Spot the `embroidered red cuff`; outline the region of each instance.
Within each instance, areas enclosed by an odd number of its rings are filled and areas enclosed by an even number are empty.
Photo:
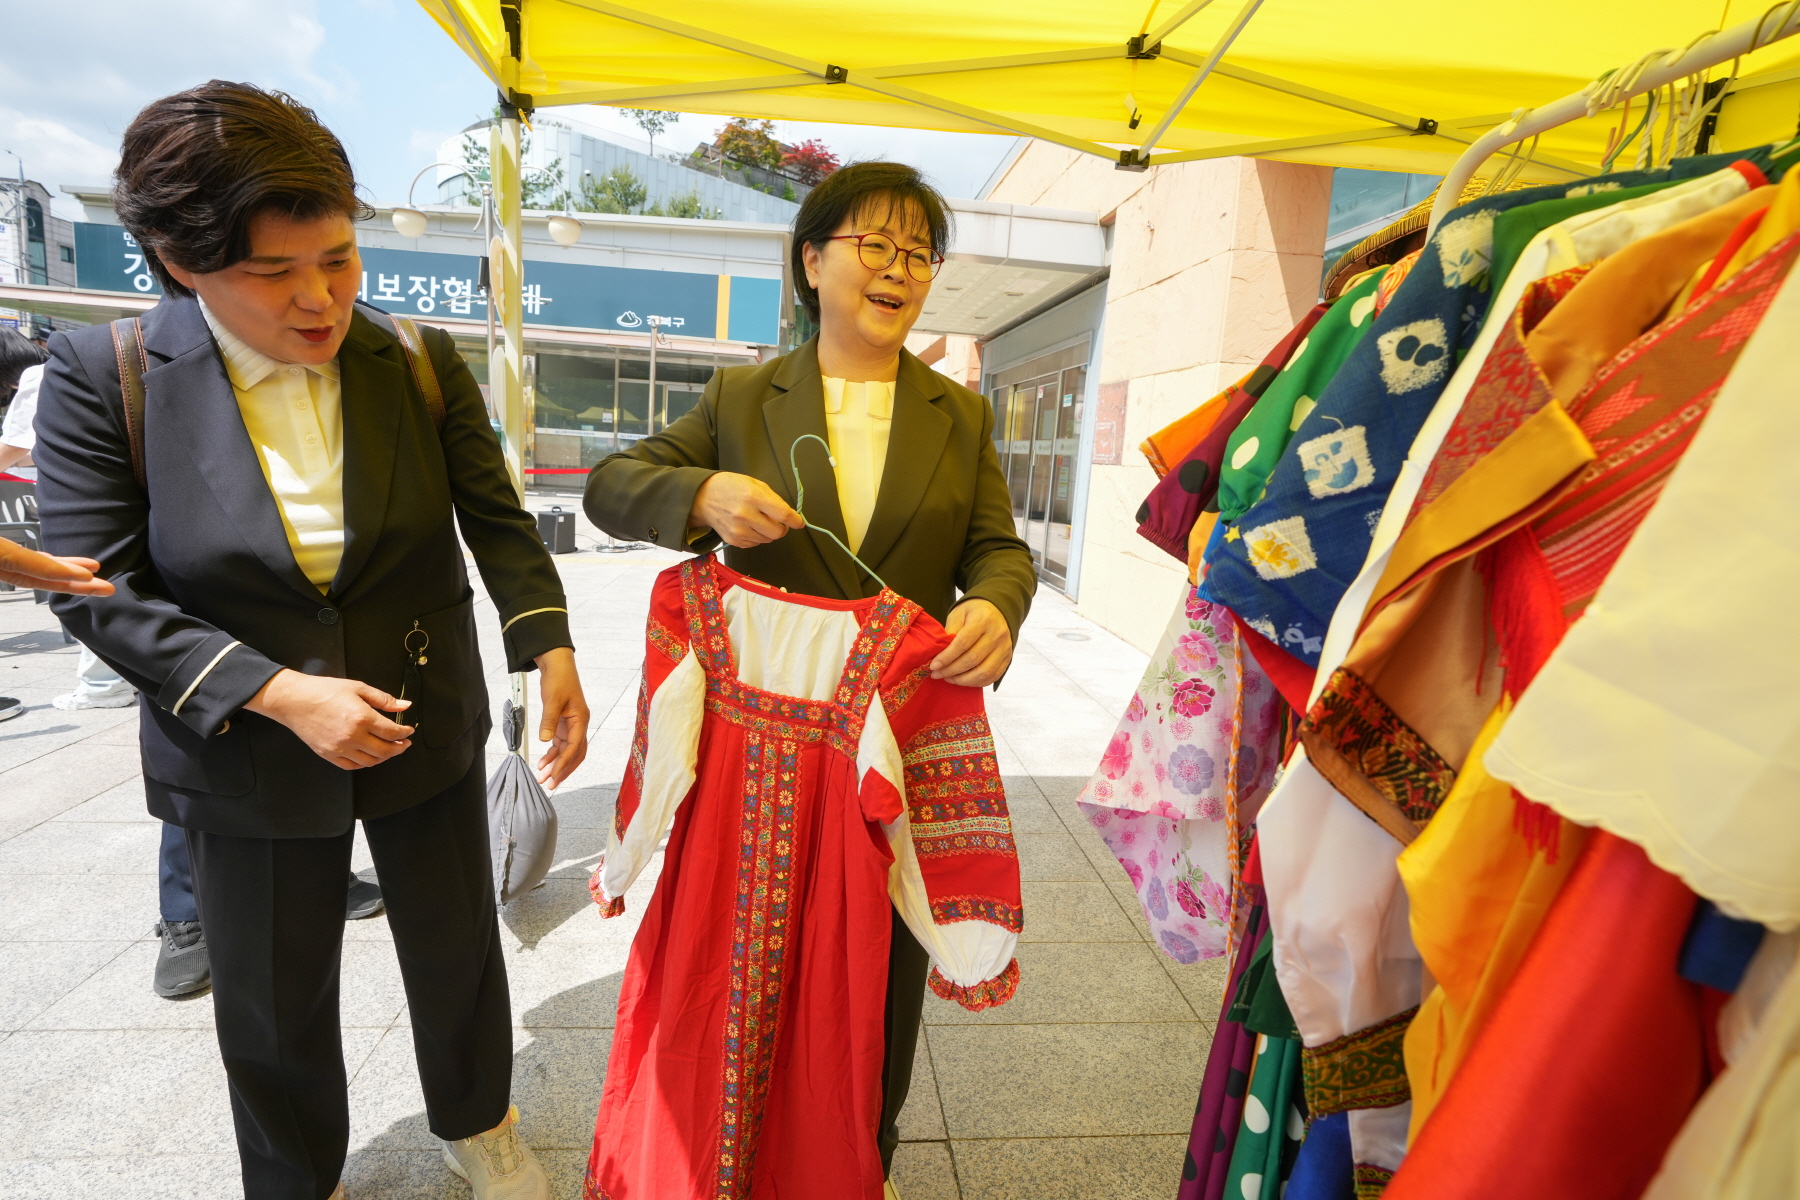
[[[977,1012],[1004,1004],[1012,999],[1017,990],[1020,974],[1018,963],[1014,958],[999,975],[975,985],[966,987],[955,984],[941,974],[934,965],[928,977],[928,983],[933,993],[941,998],[954,1001],[966,1009]]]
[[[617,897],[608,897],[601,881],[601,876],[604,865],[603,861],[590,876],[589,885],[590,892],[600,909],[603,918],[615,917],[624,913],[625,905],[623,896]]]

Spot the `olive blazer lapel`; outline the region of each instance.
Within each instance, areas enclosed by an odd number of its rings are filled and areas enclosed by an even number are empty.
[[[195,298],[167,296],[142,319],[145,348],[152,362],[144,377],[146,458],[150,441],[161,442],[160,427],[180,431],[178,438],[234,528],[267,567],[304,596],[318,602],[321,593],[301,571],[291,549],[280,513],[245,425],[219,349]]]
[[[357,311],[338,357],[341,392],[345,549],[331,588],[332,596],[344,595],[368,560],[381,535],[390,500],[403,407],[411,401],[399,341]]]
[[[829,460],[822,381],[817,360],[816,343],[810,341],[787,356],[772,379],[769,395],[761,408],[779,478],[786,484],[788,501],[797,505],[798,491],[790,459],[790,448],[807,484],[804,515],[809,524],[829,531],[847,543],[847,533],[837,493],[836,477]],[[846,599],[862,597],[861,570],[828,538],[810,528],[787,536],[803,534]],[[826,446],[810,441],[795,443],[807,435],[817,436]]]
[[[947,386],[943,377],[902,349],[896,385],[887,456],[873,514],[859,550],[861,558],[877,568],[909,524],[929,488],[955,422],[935,405]]]

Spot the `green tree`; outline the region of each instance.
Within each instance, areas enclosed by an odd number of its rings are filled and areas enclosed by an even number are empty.
[[[691,191],[684,194],[671,197],[667,200],[654,204],[645,210],[646,215],[664,216],[691,219],[721,219],[722,211],[716,208],[708,208],[701,200],[697,191]]]
[[[641,212],[648,198],[648,187],[627,167],[620,165],[598,180],[590,174],[585,174],[580,185],[579,209],[586,212],[629,214]]]
[[[523,172],[521,182],[521,204],[526,209],[560,208],[565,204],[568,194],[564,186],[565,167],[559,156],[544,168]],[[465,133],[462,140],[463,167],[470,177],[478,182],[491,182],[488,139],[484,130],[479,134]],[[522,129],[520,148],[521,161],[529,154],[531,133]],[[471,204],[480,203],[475,195],[465,193],[465,197]]]
[[[680,112],[641,109],[619,108],[618,111],[628,116],[646,133],[651,149],[651,156],[654,157],[654,144],[657,136],[678,121],[681,116]]]
[[[783,150],[774,136],[774,124],[772,120],[759,120],[744,118],[733,118],[727,122],[714,143],[724,156],[744,164],[769,168],[778,167],[782,162]]]

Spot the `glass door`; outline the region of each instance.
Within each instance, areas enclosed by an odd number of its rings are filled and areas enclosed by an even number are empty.
[[[1079,449],[1082,407],[1086,372],[1083,366],[1062,371],[1059,382],[1043,386],[1047,396],[1043,406],[1054,410],[1045,421],[1053,430],[1050,465],[1048,510],[1041,553],[1044,574],[1060,587],[1067,582],[1073,519],[1073,497]]]
[[[1017,535],[1027,543],[1045,581],[1060,589],[1066,588],[1072,555],[1087,349],[1085,342],[1013,367],[990,378],[989,396],[995,412],[994,446],[1008,485]]]

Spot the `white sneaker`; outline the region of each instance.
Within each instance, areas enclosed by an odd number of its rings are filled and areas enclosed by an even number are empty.
[[[476,1200],[550,1200],[551,1190],[546,1174],[530,1148],[517,1137],[518,1110],[514,1105],[499,1126],[485,1133],[454,1141],[443,1141],[445,1162],[452,1171],[471,1183]]]
[[[135,689],[122,694],[91,696],[78,692],[56,697],[52,701],[54,708],[64,711],[75,711],[79,710],[121,708],[136,705],[137,695]]]

